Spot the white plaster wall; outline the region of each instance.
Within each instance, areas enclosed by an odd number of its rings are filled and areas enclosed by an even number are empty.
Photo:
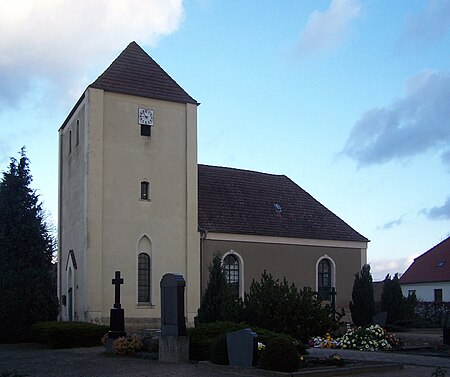
[[[160,318],[160,279],[166,272],[177,272],[183,274],[187,281],[188,292],[186,298],[188,314],[196,311],[200,299],[199,284],[199,245],[197,229],[196,124],[196,106],[105,92],[90,88],[89,93],[89,111],[88,216],[88,257],[87,264],[89,268],[88,289],[88,316],[96,316],[100,310],[102,317],[108,317],[114,298],[114,288],[111,282],[115,270],[120,270],[125,281],[122,287],[122,302],[127,318]],[[136,259],[138,241],[144,234],[150,239],[152,247],[152,306],[136,306]],[[154,125],[151,138],[140,136],[140,127],[137,122],[138,107],[154,109]],[[149,181],[151,186],[151,201],[140,200],[140,183],[143,179]]]
[[[415,290],[416,295],[417,299],[430,302],[434,301],[434,289],[442,289],[443,293],[443,301],[448,302],[450,301],[450,282],[436,282],[432,283],[408,284],[402,284],[401,286],[403,295],[408,298],[408,290]]]
[[[86,261],[85,254],[86,232],[86,220],[84,203],[86,198],[86,189],[85,185],[86,169],[86,102],[82,101],[65,126],[59,130],[60,143],[59,158],[59,222],[58,237],[59,241],[58,254],[58,280],[60,297],[68,294],[67,275],[67,266],[69,251],[73,249],[77,264],[77,268],[73,268],[73,287],[75,319],[84,320],[85,308],[85,293],[86,279],[84,275],[82,266]],[[67,306],[61,306],[61,319],[67,320]],[[71,151],[69,154],[69,132],[73,133]],[[78,145],[76,144],[77,138],[77,120],[79,125],[79,138]]]

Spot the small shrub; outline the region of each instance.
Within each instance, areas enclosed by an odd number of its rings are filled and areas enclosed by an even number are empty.
[[[229,363],[227,343],[227,339],[226,334],[222,334],[214,339],[212,343],[210,357],[211,362],[214,364],[224,365],[228,365]]]
[[[274,338],[269,341],[264,350],[261,357],[261,364],[264,369],[283,372],[292,372],[298,370],[299,361],[299,357],[296,346],[294,343],[284,338]]]
[[[124,337],[120,337],[113,342],[113,350],[115,354],[122,356],[130,355],[135,353],[139,351],[143,348],[143,341],[135,334]]]
[[[86,347],[100,346],[103,334],[108,331],[108,326],[98,325],[81,322],[41,322],[32,326],[32,334],[34,342],[45,344],[51,348],[63,348]]]
[[[211,322],[213,323],[201,324],[196,327],[188,329],[189,343],[190,360],[209,360],[213,340],[218,336],[226,333],[239,330],[248,327],[247,325],[230,322]]]

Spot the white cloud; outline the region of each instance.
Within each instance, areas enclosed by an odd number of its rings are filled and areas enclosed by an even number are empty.
[[[378,229],[387,230],[394,228],[394,227],[402,225],[404,216],[402,215],[401,217],[395,220],[390,221],[384,224],[380,227],[378,227]]]
[[[406,270],[412,263],[420,254],[413,254],[407,257],[395,259],[376,259],[369,262],[371,269],[372,276],[374,281],[384,280],[384,279],[388,273],[392,276],[396,273],[403,274]]]
[[[332,0],[329,8],[322,12],[317,10],[310,15],[307,23],[301,34],[297,48],[297,52],[301,55],[314,53],[330,49],[341,43],[343,39],[347,36],[350,22],[356,18],[360,13],[361,6],[358,0]]]
[[[433,220],[450,220],[450,197],[448,197],[445,203],[441,206],[437,206],[429,209],[425,209],[420,212],[423,213],[429,218]]]
[[[114,0],[77,1],[67,0],[22,0],[13,2],[0,2],[0,79],[0,105],[17,104],[23,94],[31,89],[34,81],[38,80],[44,83],[57,86],[69,92],[72,85],[89,74],[83,70],[88,66],[92,68],[100,64],[104,65],[133,40],[145,45],[155,45],[159,37],[169,34],[177,30],[183,18],[182,0]]]
[[[443,161],[446,162],[446,152],[450,146],[450,74],[446,72],[426,72],[410,79],[407,86],[407,93],[403,98],[397,99],[387,106],[368,110],[355,124],[346,143],[342,153],[356,160],[359,166],[387,162],[391,160],[417,155],[431,149],[442,151]]]
[[[450,31],[450,2],[447,0],[434,0],[425,2],[426,5],[423,10],[415,14],[411,15],[406,19],[403,39],[422,48],[431,40],[436,40],[444,38],[446,34]]]

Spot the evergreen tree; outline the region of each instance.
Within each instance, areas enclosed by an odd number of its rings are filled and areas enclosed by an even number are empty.
[[[391,280],[389,273],[386,277],[384,281],[384,286],[383,286],[381,306],[382,310],[387,312],[387,324],[394,324],[398,320],[404,319],[404,314],[405,310],[406,300],[403,295],[402,292],[397,272]]]
[[[198,309],[197,320],[200,323],[205,323],[228,320],[236,320],[237,313],[240,300],[235,300],[231,291],[227,284],[224,269],[219,255],[216,255],[213,259],[212,263],[209,267],[210,270],[208,284],[204,294],[202,298],[200,308]]]
[[[372,276],[370,272],[370,265],[366,264],[362,268],[355,276],[352,293],[352,300],[349,304],[352,318],[354,324],[359,326],[372,324],[372,319],[375,312],[375,308],[373,284]]]
[[[336,330],[339,322],[334,320],[332,310],[330,305],[323,305],[311,288],[306,287],[302,290],[297,289],[296,284],[290,284],[284,277],[282,281],[274,278],[271,274],[264,271],[259,282],[254,280],[245,295],[243,307],[242,321],[252,326],[258,326],[276,332],[288,334],[304,342],[308,341],[311,336],[324,336],[328,332]],[[343,312],[338,315],[338,321],[344,314]]]
[[[51,261],[55,243],[46,224],[41,204],[36,193],[29,187],[32,180],[29,168],[29,161],[26,156],[24,148],[22,148],[19,161],[11,157],[9,168],[3,175],[0,185],[0,295],[2,302],[0,313],[0,340],[9,342],[22,341],[30,338],[31,325],[39,321],[56,320],[58,306],[51,269]]]

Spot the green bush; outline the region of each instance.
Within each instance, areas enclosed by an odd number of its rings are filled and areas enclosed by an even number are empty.
[[[98,346],[101,345],[101,337],[109,330],[109,326],[98,325],[81,322],[41,322],[32,326],[32,335],[35,342],[45,344],[51,348],[63,348],[86,347]]]
[[[210,322],[212,323],[200,324],[197,327],[188,329],[189,343],[189,352],[191,360],[209,360],[213,340],[220,335],[230,332],[239,330],[248,327],[247,325],[230,322]]]
[[[264,271],[259,282],[253,281],[248,291],[245,295],[243,306],[243,320],[251,326],[259,326],[275,332],[288,334],[303,342],[308,342],[309,338],[319,335],[323,336],[327,333],[333,331],[338,328],[338,321],[333,319],[333,313],[330,305],[323,305],[314,292],[309,288],[300,290],[293,284],[289,284],[285,278],[281,281]]]
[[[251,327],[247,324],[230,322],[220,321],[197,325],[197,327],[188,329],[190,360],[210,360],[211,347],[215,338],[221,335],[246,328],[251,328],[258,336],[257,341],[266,344],[272,339],[276,337],[282,337],[291,342],[295,342],[295,339],[287,335],[256,327]],[[299,353],[302,348],[304,353],[305,346],[301,343],[299,343]]]
[[[261,360],[261,366],[265,369],[282,372],[292,372],[297,371],[299,363],[299,357],[296,346],[294,343],[284,338],[278,337],[270,340],[262,353]]]
[[[210,359],[213,364],[226,365],[230,364],[229,363],[228,355],[227,340],[226,334],[222,334],[217,337],[213,340],[211,348]]]

